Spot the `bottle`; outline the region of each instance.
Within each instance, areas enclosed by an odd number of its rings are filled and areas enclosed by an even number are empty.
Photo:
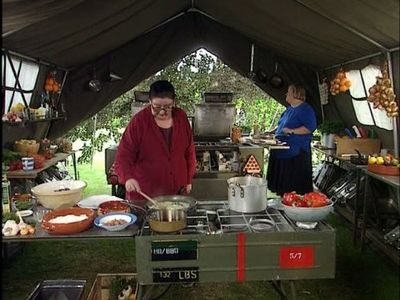
[[[10,191],[10,183],[7,178],[7,176],[4,172],[2,175],[2,212],[5,213],[10,213],[11,211]]]

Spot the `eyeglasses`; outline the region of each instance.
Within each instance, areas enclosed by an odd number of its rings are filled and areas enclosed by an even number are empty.
[[[152,107],[154,111],[159,112],[162,110],[169,111],[171,111],[173,108],[173,104],[165,105],[155,105],[151,104],[151,108]]]

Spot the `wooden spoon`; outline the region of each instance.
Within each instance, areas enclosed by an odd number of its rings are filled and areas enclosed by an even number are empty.
[[[144,193],[140,191],[141,192],[137,192],[140,194],[144,197],[154,205],[155,205],[156,208],[159,209],[161,208],[158,203],[158,202],[151,198],[147,195]]]

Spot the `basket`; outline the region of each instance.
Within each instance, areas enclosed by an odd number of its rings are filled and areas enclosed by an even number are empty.
[[[18,141],[16,141],[14,147],[16,151],[26,156],[33,155],[31,154],[36,154],[39,152],[40,144],[41,143],[21,143]]]
[[[395,166],[391,166],[372,164],[368,164],[368,171],[378,174],[392,176],[400,176],[400,168]]]
[[[336,141],[337,145],[336,150],[336,155],[338,156],[344,154],[357,154],[356,149],[361,153],[366,154],[380,153],[381,140],[377,139],[348,139],[336,137]]]
[[[98,273],[95,280],[88,295],[87,300],[108,300],[110,296],[110,285],[113,279],[117,278],[117,276],[128,280],[132,279],[136,279],[136,273],[114,273],[110,274],[104,273]],[[136,295],[138,290],[138,284],[135,285],[136,291],[130,299],[136,299]]]

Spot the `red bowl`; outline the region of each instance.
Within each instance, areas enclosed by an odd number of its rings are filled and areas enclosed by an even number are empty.
[[[78,233],[89,229],[92,225],[95,217],[95,213],[93,209],[75,207],[74,208],[70,208],[51,211],[43,216],[42,224],[42,228],[47,232],[51,234],[57,234],[62,235]],[[78,216],[84,214],[88,217],[82,221],[67,223],[62,223],[56,224],[48,222],[57,217],[61,216],[74,215]]]
[[[98,215],[103,215],[109,213],[128,213],[130,212],[130,208],[128,204],[122,202],[117,200],[110,200],[112,201],[108,201],[101,203],[98,207]]]

